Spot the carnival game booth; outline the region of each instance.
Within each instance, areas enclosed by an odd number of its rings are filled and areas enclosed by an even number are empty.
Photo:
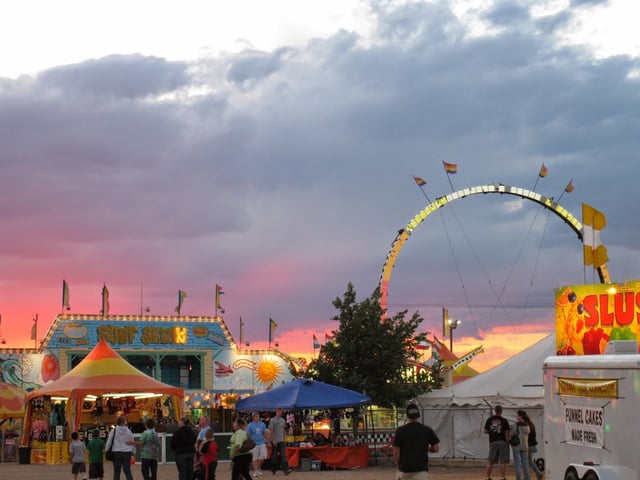
[[[236,409],[243,412],[260,411],[274,411],[279,407],[286,411],[309,409],[321,410],[354,407],[356,408],[370,404],[372,398],[361,393],[340,387],[308,379],[296,379],[266,392],[248,397],[237,402]],[[296,467],[300,465],[305,471],[304,465],[318,465],[322,464],[330,468],[364,468],[368,466],[369,458],[369,447],[365,444],[356,445],[334,446],[328,445],[318,446],[311,444],[294,442],[286,447],[286,451],[289,467]]]
[[[13,461],[17,461],[17,445],[19,441],[20,432],[25,409],[25,390],[15,385],[0,382],[0,462]]]
[[[21,463],[29,463],[22,460],[25,451],[30,451],[30,463],[68,463],[68,444],[71,433],[76,430],[82,435],[90,436],[94,429],[98,429],[101,436],[106,436],[109,426],[113,425],[119,414],[127,414],[130,424],[143,422],[146,418],[154,416],[156,405],[160,402],[165,405],[169,404],[173,417],[180,418],[182,410],[183,389],[163,383],[143,373],[128,363],[104,341],[100,340],[91,352],[73,369],[56,381],[28,394],[21,445]]]

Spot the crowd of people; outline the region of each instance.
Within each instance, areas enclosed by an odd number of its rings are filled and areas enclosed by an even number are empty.
[[[131,468],[136,445],[141,446],[141,473],[144,480],[157,480],[157,472],[160,442],[153,419],[147,419],[145,429],[136,441],[125,416],[121,415],[104,443],[96,430],[87,445],[79,438],[78,432],[73,432],[69,450],[71,458],[73,479],[86,478],[85,449],[89,454],[89,480],[102,480],[104,476],[103,458],[106,451],[110,453],[113,464],[113,480],[120,480],[121,471],[127,480],[133,480]],[[231,480],[250,480],[263,474],[262,468],[266,460],[273,475],[280,469],[287,477],[292,471],[287,461],[285,437],[291,426],[283,416],[283,408],[277,408],[273,417],[261,418],[259,412],[253,412],[249,424],[241,416],[234,419],[229,453],[232,463]],[[489,452],[485,476],[489,480],[496,464],[503,480],[512,454],[517,480],[531,480],[530,470],[540,480],[544,477],[533,458],[537,448],[536,428],[525,410],[517,410],[516,422],[511,425],[502,415],[502,406],[496,405],[484,425],[484,432],[489,436]],[[168,446],[173,450],[179,480],[215,480],[218,460],[218,445],[208,417],[203,415],[194,426],[188,417],[181,418]],[[419,421],[420,411],[413,402],[406,409],[406,423],[397,428],[392,438],[393,457],[396,467],[396,480],[429,480],[429,452],[438,453],[440,441],[435,431]],[[339,434],[328,438],[317,432],[308,443],[342,445],[350,441]]]

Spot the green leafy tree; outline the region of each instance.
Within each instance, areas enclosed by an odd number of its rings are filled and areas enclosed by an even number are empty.
[[[333,303],[339,313],[331,319],[340,323],[338,329],[333,331],[334,340],[322,346],[318,358],[310,363],[306,375],[324,382],[363,392],[371,397],[373,404],[383,407],[393,407],[405,405],[407,401],[437,386],[439,382],[439,372],[431,373],[411,374],[412,370],[407,367],[410,362],[418,359],[419,355],[416,350],[416,342],[424,338],[424,334],[415,334],[423,319],[417,312],[406,320],[407,311],[398,312],[391,317],[385,315],[379,303],[380,292],[378,287],[371,296],[360,302],[356,302],[356,293],[353,286],[350,282],[342,299],[336,298]]]

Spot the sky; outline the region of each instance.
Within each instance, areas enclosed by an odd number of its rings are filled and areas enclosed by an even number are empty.
[[[579,219],[583,201],[608,216],[602,240],[609,250],[609,272],[616,283],[639,277],[635,194],[640,146],[640,39],[630,22],[640,14],[636,0],[442,1],[153,1],[95,3],[26,1],[0,5],[0,170],[0,222],[0,336],[8,347],[31,347],[31,320],[38,314],[38,338],[43,337],[61,307],[62,281],[69,282],[71,313],[99,313],[102,285],[109,287],[111,314],[174,314],[179,289],[186,291],[182,315],[213,315],[215,284],[223,287],[224,320],[238,341],[240,317],[244,323],[244,339],[257,348],[267,347],[269,317],[277,322],[275,337],[282,350],[293,355],[313,354],[313,334],[323,343],[325,334],[338,327],[332,302],[352,283],[360,301],[370,296],[378,284],[385,259],[397,232],[432,200],[465,187],[498,183],[526,188],[554,198]],[[570,227],[534,203],[510,196],[476,195],[452,203],[425,219],[399,253],[389,286],[389,311],[419,312],[425,319],[420,329],[441,336],[441,307],[462,322],[454,333],[454,351],[460,355],[482,344],[486,349],[470,365],[483,372],[553,331],[553,294],[562,285],[598,282],[593,270],[582,265],[582,246]],[[456,175],[445,175],[442,161],[458,164]],[[542,163],[549,169],[548,177],[537,177]],[[413,175],[427,182],[421,191]],[[563,192],[570,180],[575,191]]]

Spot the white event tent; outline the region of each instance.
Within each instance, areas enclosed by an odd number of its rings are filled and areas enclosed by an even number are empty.
[[[516,411],[520,409],[526,410],[536,427],[538,446],[538,456],[542,456],[543,434],[543,376],[542,369],[544,359],[556,353],[555,334],[551,334],[530,347],[493,368],[460,383],[419,396],[416,400],[421,408],[423,422],[435,429],[441,441],[439,453],[431,455],[441,458],[476,459],[485,459],[488,454],[488,436],[484,432],[484,423],[491,414],[494,406],[500,404],[503,408],[503,415],[511,423],[515,421]]]

